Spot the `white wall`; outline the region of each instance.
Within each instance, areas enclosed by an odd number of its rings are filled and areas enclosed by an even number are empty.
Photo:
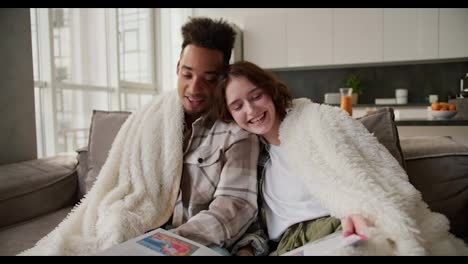
[[[283,13],[287,10],[288,12],[292,12],[296,10],[300,10],[300,9],[268,8],[194,8],[193,13],[194,16],[203,16],[217,19],[222,18],[227,20],[228,22],[233,23],[240,27],[242,29],[244,29],[244,23],[245,17],[252,15],[259,14],[276,14]]]

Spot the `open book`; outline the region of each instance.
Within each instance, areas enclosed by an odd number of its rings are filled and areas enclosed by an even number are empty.
[[[346,247],[355,245],[363,239],[360,236],[353,234],[344,238],[340,232],[336,232],[318,240],[308,243],[303,246],[290,251],[281,255],[282,256],[312,256],[329,255],[338,250]]]
[[[222,255],[205,246],[188,239],[182,237],[160,228],[155,230],[154,230],[120,244],[98,253],[97,255],[110,256],[116,255],[137,256],[198,256],[202,255],[207,256],[220,256]]]

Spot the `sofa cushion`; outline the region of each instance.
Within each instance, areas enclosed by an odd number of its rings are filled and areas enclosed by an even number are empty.
[[[79,179],[80,183],[84,181],[84,187],[83,194],[87,193],[91,188],[95,181],[100,171],[106,160],[112,144],[120,128],[132,112],[110,111],[102,111],[94,110],[91,123],[89,140],[88,145],[88,158],[87,162],[88,166],[88,170],[85,179]]]
[[[21,162],[0,166],[0,227],[9,225],[51,212],[58,209],[76,203],[77,177],[75,172],[76,160],[75,156],[55,156],[56,157]]]
[[[68,206],[57,211],[22,222],[16,224],[11,226],[0,228],[0,256],[9,256],[16,255],[27,249],[32,248],[36,243],[38,241],[50,232],[66,217],[73,207],[72,206]]]
[[[85,181],[88,173],[88,147],[86,146],[75,151],[79,154],[77,156],[78,164],[76,168],[78,179],[78,199],[80,200],[86,193],[86,185]]]
[[[398,131],[396,125],[394,121],[394,113],[392,108],[385,107],[387,108],[382,108],[374,112],[368,114],[360,118],[356,118],[378,139],[379,142],[387,148],[392,155],[400,164],[405,170],[406,166],[404,158],[401,148]]]
[[[88,146],[88,150],[84,149],[78,150],[80,163],[79,167],[87,167],[87,173],[83,173],[83,177],[79,172],[80,196],[84,195],[90,190],[96,179],[107,157],[113,141],[123,123],[126,121],[131,112],[110,111],[102,111],[94,110],[93,115]],[[394,120],[393,108],[382,108],[376,111],[358,119],[370,132],[374,134],[380,143],[384,145],[400,164],[405,169],[405,163],[400,145],[398,133]]]
[[[451,232],[461,238],[468,238],[468,147],[458,143],[449,137],[435,136],[429,137],[415,137],[401,138],[401,146],[405,156],[408,174],[410,181],[422,194],[423,199],[429,206],[432,210],[446,215],[450,221],[451,225]]]

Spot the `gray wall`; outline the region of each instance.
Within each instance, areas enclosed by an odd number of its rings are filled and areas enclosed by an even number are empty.
[[[25,8],[7,8],[0,10],[0,92],[0,164],[4,164],[14,162],[37,158],[34,99],[33,69],[31,39],[30,16],[29,9]]]
[[[317,102],[322,103],[324,99],[324,93],[338,93],[340,87],[344,87],[344,81],[349,74],[355,74],[360,77],[363,90],[363,94],[359,98],[359,104],[373,104],[376,98],[395,98],[395,89],[400,88],[408,89],[408,104],[427,103],[427,98],[429,94],[439,94],[439,101],[447,101],[449,97],[453,98],[459,94],[460,88],[460,78],[464,76],[468,71],[468,59],[457,62],[448,62],[442,63],[438,62],[421,64],[416,63],[409,65],[377,66],[353,67],[330,69],[300,70],[292,70],[274,71],[277,77],[281,79],[284,83],[288,85],[292,92],[294,97],[307,97]]]

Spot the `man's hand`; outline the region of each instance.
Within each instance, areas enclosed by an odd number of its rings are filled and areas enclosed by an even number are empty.
[[[253,252],[253,248],[249,245],[245,246],[239,249],[237,253],[236,252],[236,256],[254,256]]]
[[[363,240],[368,238],[365,234],[365,229],[369,226],[368,221],[368,220],[361,215],[357,214],[353,214],[348,216],[341,220],[341,222],[343,230],[342,234],[346,237],[352,234],[356,234],[360,236]]]

